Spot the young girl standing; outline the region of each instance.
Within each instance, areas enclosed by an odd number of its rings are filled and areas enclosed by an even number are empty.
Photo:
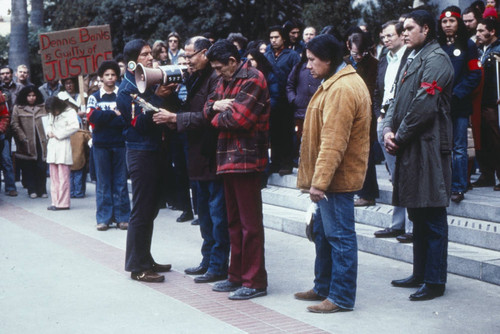
[[[49,210],[67,210],[70,206],[70,167],[73,163],[70,136],[79,129],[79,124],[76,111],[66,105],[66,103],[57,97],[50,97],[45,104],[45,108],[49,114],[48,123],[47,135],[49,139],[47,147],[47,161],[50,167],[51,189],[51,195],[52,205],[47,208]]]

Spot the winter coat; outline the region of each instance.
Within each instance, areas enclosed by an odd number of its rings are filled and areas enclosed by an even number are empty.
[[[47,156],[47,138],[44,128],[43,119],[47,120],[48,117],[43,104],[33,106],[25,106],[15,105],[13,109],[11,126],[16,143],[17,150],[15,156],[18,158],[28,160],[37,160],[38,155],[41,155],[43,160],[45,161]],[[37,152],[37,140],[36,135],[38,135],[38,139],[41,145],[41,152]]]
[[[47,163],[72,165],[73,163],[70,136],[74,133],[79,130],[79,124],[77,115],[74,109],[67,107],[63,112],[55,117],[49,113],[47,135],[51,133],[55,134],[55,138],[49,138],[47,146]]]
[[[371,120],[371,99],[366,85],[352,66],[348,65],[320,85],[310,102],[306,113],[301,146],[297,184],[299,188],[309,190],[311,186],[326,192],[354,192],[362,188],[366,172],[370,145],[369,133]]]
[[[496,108],[497,96],[497,83],[498,81],[496,77],[496,60],[494,54],[500,53],[500,39],[498,39],[494,42],[484,51],[480,47],[479,51],[480,57],[484,70],[484,82],[482,102],[482,107]]]
[[[286,87],[288,76],[295,65],[300,62],[300,57],[298,53],[289,48],[285,48],[276,58],[272,47],[270,50],[266,51],[265,55],[268,60],[272,66],[274,74],[278,83],[279,93],[278,97],[271,96],[271,103],[273,107],[277,106],[283,103],[288,104],[286,92]]]
[[[215,90],[220,78],[210,66],[208,66],[199,73],[195,72],[188,81],[188,98],[182,112],[177,114],[177,130],[181,132],[187,132],[188,154],[188,175],[190,180],[205,181],[216,179],[216,151],[218,131],[211,126],[209,121],[203,116],[203,108],[209,97]]]
[[[454,78],[452,98],[451,109],[451,113],[452,117],[469,117],[472,113],[472,93],[477,88],[481,81],[482,77],[481,65],[478,56],[478,51],[476,45],[472,40],[468,39],[467,47],[463,50],[457,48],[454,44],[441,46],[450,58],[454,71]]]
[[[294,118],[299,119],[304,119],[309,102],[321,83],[320,79],[313,78],[309,69],[306,68],[307,62],[302,63],[297,63],[289,74],[286,88],[288,101],[294,110]]]
[[[217,147],[217,174],[263,172],[267,165],[270,105],[270,99],[266,81],[262,73],[249,65],[249,62],[245,62],[237,70],[229,82],[220,80],[214,93],[207,102],[204,109],[204,114],[219,131]],[[224,111],[216,113],[212,108],[215,101],[224,99],[234,99],[232,106]]]
[[[424,46],[409,65],[402,69],[396,87],[395,100],[389,108],[384,121],[384,134],[391,130],[396,136],[396,142],[399,147],[397,154],[395,172],[393,176],[393,205],[410,208],[441,207],[448,206],[449,202],[451,186],[451,151],[453,143],[452,136],[452,125],[450,113],[450,105],[453,83],[453,69],[450,59],[437,42],[431,41]]]

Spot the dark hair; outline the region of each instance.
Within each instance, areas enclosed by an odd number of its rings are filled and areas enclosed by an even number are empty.
[[[186,45],[193,44],[195,52],[196,51],[200,51],[204,49],[208,49],[207,50],[212,46],[212,44],[208,38],[198,36],[190,39],[186,42]],[[195,39],[193,43],[193,40],[195,38],[197,39]]]
[[[271,26],[268,30],[268,37],[271,33],[272,32],[278,32],[282,38],[286,47],[288,47],[289,43],[289,35],[287,34],[285,34],[284,30],[281,26],[277,25],[273,26]]]
[[[486,29],[489,31],[495,30],[495,34],[499,33],[498,32],[498,21],[493,17],[486,17],[488,18],[483,18],[478,21],[478,24],[481,24],[485,25]]]
[[[25,106],[29,104],[27,100],[27,96],[31,93],[35,93],[36,96],[35,105],[41,104],[45,101],[44,100],[43,96],[37,87],[33,85],[30,85],[23,87],[19,92],[15,102],[16,105]]]
[[[478,21],[481,19],[482,15],[477,8],[471,6],[464,9],[464,11],[462,13],[462,17],[466,14],[472,13],[475,19]]]
[[[249,50],[254,49],[259,49],[262,44],[268,44],[263,40],[253,40],[255,41],[250,41],[247,46],[248,51]]]
[[[242,50],[245,50],[247,47],[248,41],[249,40],[240,33],[230,33],[227,38],[231,43],[235,43],[234,42],[238,43],[238,44]]]
[[[131,62],[129,61],[137,62],[139,56],[143,47],[147,46],[148,44],[145,40],[141,39],[134,39],[136,40],[129,41],[125,46],[123,52],[124,58],[126,63]]]
[[[408,14],[408,15],[406,19],[413,19],[418,25],[422,27],[427,24],[429,30],[427,34],[427,36],[425,42],[426,43],[436,38],[436,22],[432,15],[427,11],[425,10],[415,10]]]
[[[347,42],[349,46],[351,49],[354,44],[357,48],[359,53],[363,53],[369,51],[369,50],[373,45],[373,43],[369,34],[369,33],[364,32],[366,33],[354,33],[349,36]]]
[[[273,71],[273,67],[272,66],[268,60],[258,49],[259,48],[253,48],[248,51],[245,55],[245,57],[249,55],[251,55],[253,59],[257,62],[257,69],[261,72],[263,73],[266,78],[268,77],[269,73]]]
[[[343,59],[344,49],[344,44],[340,42],[333,36],[329,34],[324,34],[317,36],[307,43],[306,48],[308,50],[316,57],[323,61],[330,61],[330,76],[333,75],[338,66],[340,65]]]
[[[169,34],[167,38],[168,39],[170,39],[170,37],[176,37],[178,41],[178,45],[182,44],[181,43],[181,40],[180,35],[176,32],[175,31],[170,33]]]
[[[67,108],[67,104],[56,96],[50,96],[45,102],[45,107],[46,111],[55,116],[59,115],[61,113]]]
[[[303,23],[297,20],[293,19],[285,22],[283,26],[283,31],[288,37],[292,29],[298,28],[302,33],[303,29]],[[301,40],[302,38],[302,34],[299,34],[299,36],[298,40]]]
[[[117,63],[121,62],[125,62],[124,59],[123,54],[119,53],[121,54],[116,55],[114,59]]]
[[[479,1],[474,1],[474,2],[470,4],[470,7],[476,8],[481,14],[481,16],[485,9],[485,5],[483,1],[481,0],[477,0]]]
[[[106,71],[110,69],[114,71],[118,79],[119,76],[120,78],[120,68],[117,62],[112,60],[107,60],[102,62],[98,69],[98,74],[102,79],[102,77]]]
[[[457,20],[458,24],[458,28],[456,33],[455,46],[462,51],[466,51],[469,38],[468,32],[462,18],[453,16]],[[437,29],[438,33],[438,41],[441,46],[446,45],[447,41],[446,35],[442,28],[442,19],[440,19],[438,25]],[[456,6],[448,6],[441,12],[443,13],[448,11],[453,12],[460,14],[461,10]]]
[[[214,39],[214,35],[210,32],[206,32],[202,34],[202,36],[208,39]]]
[[[235,45],[225,39],[222,39],[213,44],[210,48],[206,54],[206,57],[211,61],[218,61],[226,66],[229,62],[230,57],[233,57],[239,62],[241,59],[240,55]]]
[[[61,89],[62,91],[66,91],[65,85],[64,84],[67,80],[71,80],[73,83],[75,87],[75,90],[78,91],[78,87],[79,87],[78,83],[78,79],[75,77],[70,77],[62,79],[61,78],[61,82],[62,84]]]
[[[3,69],[8,69],[12,75],[13,73],[13,69],[7,65],[3,65],[5,66],[1,66],[0,69],[0,70]]]
[[[402,36],[401,35],[404,29],[403,26],[402,22],[401,22],[397,20],[390,20],[382,25],[381,30],[381,31],[394,24],[396,32],[398,36]]]

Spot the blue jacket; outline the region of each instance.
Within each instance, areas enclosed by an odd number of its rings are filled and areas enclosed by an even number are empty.
[[[274,106],[281,103],[287,103],[286,87],[288,76],[292,69],[300,60],[300,56],[296,52],[289,48],[285,48],[277,57],[275,57],[273,49],[268,50],[265,54],[266,57],[272,66],[278,85],[278,89],[279,93],[277,102],[275,97],[271,96],[271,105]]]
[[[307,63],[303,62],[294,66],[288,78],[287,87],[286,86],[288,100],[294,111],[294,117],[300,119],[304,119],[309,102],[321,83],[320,79],[313,78],[309,69],[306,68]]]
[[[466,50],[463,50],[456,48],[455,44],[441,46],[448,55],[452,63],[454,71],[454,77],[452,98],[451,113],[452,117],[469,117],[472,113],[472,93],[478,86],[480,84],[482,73],[479,65],[478,50],[474,42],[469,39]]]
[[[117,116],[114,111],[116,107],[116,101],[118,88],[116,88],[114,93],[108,94],[102,89],[96,92],[89,97],[87,104],[87,118],[93,127],[92,140],[94,146],[99,147],[124,147],[124,140],[123,131],[126,124],[123,116]]]
[[[483,53],[482,49],[479,50],[480,57],[484,70],[484,83],[482,103],[482,107],[491,107],[495,108],[497,99],[497,84],[495,63],[495,59],[491,53],[500,53],[500,39],[498,39],[490,45],[487,50]]]
[[[126,148],[130,149],[151,151],[158,150],[160,145],[162,133],[162,128],[154,123],[152,119],[152,114],[146,114],[142,113],[142,108],[133,102],[130,94],[137,94],[148,102],[158,107],[163,106],[165,100],[155,95],[152,87],[148,88],[144,94],[140,94],[137,88],[134,74],[126,70],[124,78],[119,88],[118,96],[116,101],[118,109],[121,113],[126,122],[125,135]]]

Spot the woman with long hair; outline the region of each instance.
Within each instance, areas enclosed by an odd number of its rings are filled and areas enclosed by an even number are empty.
[[[49,113],[47,131],[46,129],[48,139],[47,150],[47,163],[49,163],[51,183],[51,197],[52,205],[46,209],[53,211],[70,209],[70,167],[73,163],[70,136],[79,130],[79,124],[76,112],[73,108],[68,107],[66,103],[57,97],[49,97],[45,104],[46,111]]]
[[[28,190],[29,197],[33,199],[39,197],[47,198],[46,181],[46,171],[47,141],[44,126],[44,121],[47,117],[43,101],[43,96],[36,86],[29,85],[22,88],[18,95],[13,109],[11,126],[17,147],[16,158],[21,168],[23,180]]]

